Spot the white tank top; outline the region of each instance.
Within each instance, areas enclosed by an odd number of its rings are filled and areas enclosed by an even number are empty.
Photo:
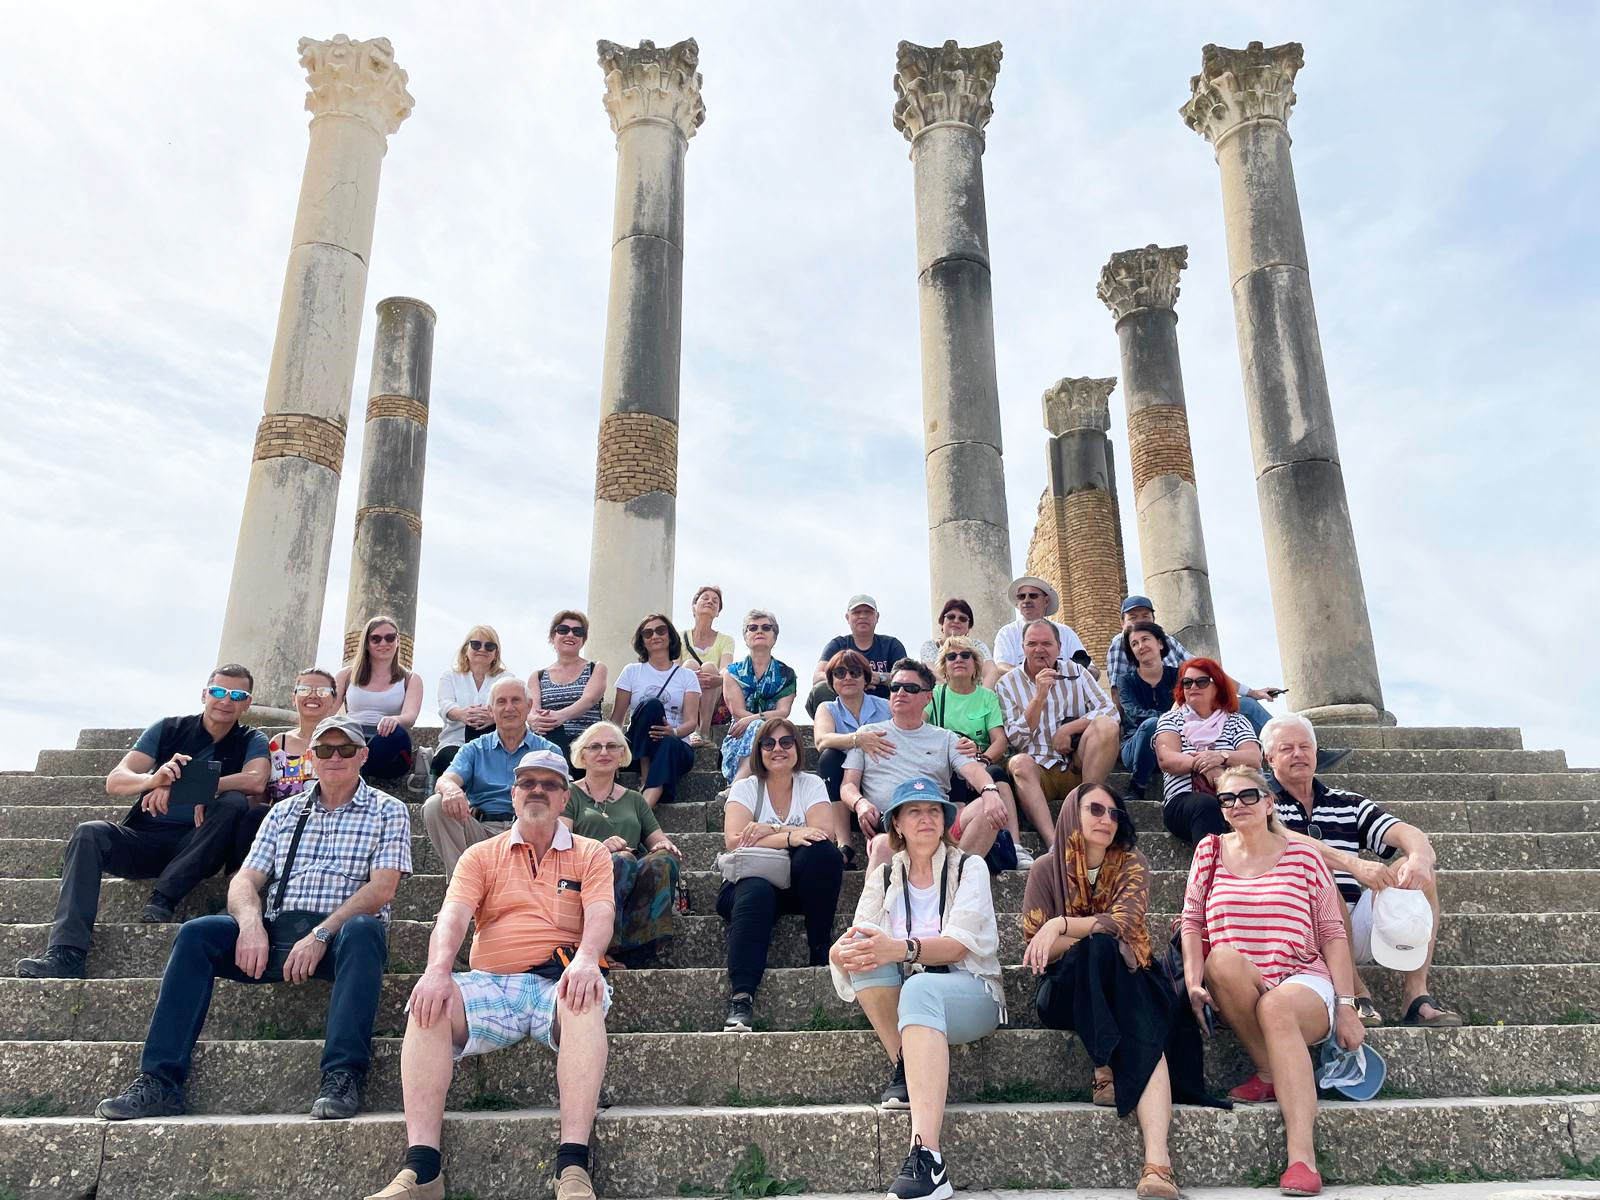
[[[396,680],[388,689],[376,690],[359,687],[353,681],[348,685],[345,698],[345,706],[349,715],[363,725],[376,725],[383,716],[397,716],[403,709],[407,679]]]

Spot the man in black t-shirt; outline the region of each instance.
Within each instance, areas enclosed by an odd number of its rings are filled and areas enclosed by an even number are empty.
[[[854,649],[865,657],[872,671],[872,678],[867,681],[867,691],[884,698],[888,696],[888,677],[893,664],[908,656],[900,639],[876,633],[879,613],[875,600],[869,594],[857,594],[849,600],[845,616],[851,632],[831,639],[825,646],[813,674],[813,688],[806,701],[806,711],[813,716],[820,704],[836,697],[827,679],[827,663],[839,650]]]

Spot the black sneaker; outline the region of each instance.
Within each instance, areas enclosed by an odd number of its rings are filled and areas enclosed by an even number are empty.
[[[312,1104],[310,1114],[312,1118],[339,1120],[353,1118],[360,1110],[360,1081],[354,1073],[348,1070],[336,1069],[322,1072],[319,1096]]]
[[[948,1164],[941,1160],[936,1161],[935,1153],[924,1147],[919,1134],[897,1177],[890,1186],[886,1200],[946,1200],[953,1195],[953,1186],[950,1182]]]
[[[138,920],[143,923],[172,923],[175,918],[175,905],[159,892],[152,892],[149,902],[144,907]]]
[[[753,996],[745,993],[734,994],[730,999],[723,1029],[724,1032],[754,1032],[753,1016]]]
[[[903,1057],[897,1057],[891,1079],[881,1094],[880,1105],[885,1108],[898,1109],[909,1109],[909,1097],[904,1068]]]
[[[150,1074],[141,1073],[119,1096],[102,1100],[96,1108],[96,1116],[108,1120],[123,1120],[154,1117],[184,1115],[186,1107],[182,1093]]]
[[[41,957],[20,959],[15,965],[15,971],[18,976],[30,978],[86,979],[86,952],[76,948],[60,946],[49,948]]]

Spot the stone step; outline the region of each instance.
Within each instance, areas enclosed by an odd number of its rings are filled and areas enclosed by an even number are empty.
[[[174,1196],[257,1195],[360,1196],[385,1184],[403,1159],[406,1137],[400,1116],[382,1113],[344,1122],[313,1122],[303,1117],[198,1117],[107,1124],[87,1117],[0,1122],[0,1188],[43,1200],[96,1194],[126,1200],[172,1200]],[[815,1192],[881,1192],[897,1171],[909,1140],[910,1114],[858,1104],[782,1107],[613,1107],[599,1114],[593,1137],[596,1190],[610,1198],[726,1193],[740,1146],[760,1147],[769,1177]],[[1593,1157],[1597,1097],[1578,1096],[1325,1103],[1317,1119],[1319,1165],[1329,1180],[1364,1182],[1393,1179],[1396,1164],[1469,1163],[1512,1178],[1555,1177],[1572,1157]],[[942,1146],[959,1189],[1096,1187],[1126,1189],[1136,1176],[1141,1149],[1136,1124],[1084,1103],[952,1105],[946,1115]],[[548,1194],[549,1165],[559,1132],[556,1112],[537,1109],[451,1114],[444,1128],[446,1181],[453,1194],[483,1200]],[[1170,1148],[1181,1180],[1190,1187],[1275,1177],[1283,1165],[1283,1132],[1275,1105],[1234,1110],[1179,1108],[1173,1119]]]
[[[866,1029],[733,1035],[722,1033],[611,1033],[601,1104],[669,1105],[739,1103],[753,1106],[871,1103],[882,1089],[889,1066],[875,1035]],[[1600,1026],[1510,1026],[1445,1030],[1379,1029],[1369,1038],[1388,1066],[1385,1094],[1415,1098],[1547,1092],[1568,1087],[1600,1091],[1600,1079],[1572,1080],[1574,1065],[1587,1063],[1600,1076]],[[195,1115],[300,1114],[317,1093],[321,1040],[202,1040],[197,1047],[189,1084],[188,1110]],[[140,1042],[0,1041],[0,1111],[43,1110],[65,1115],[90,1115],[101,1098],[119,1093],[137,1072]],[[1088,1099],[1092,1067],[1077,1035],[1049,1030],[1003,1028],[981,1042],[951,1048],[949,1100],[976,1103],[1025,1094],[1062,1101]],[[503,1107],[553,1107],[558,1104],[553,1057],[540,1046],[526,1044],[464,1061],[453,1076],[447,1107],[460,1112],[482,1108],[490,1096]],[[363,1104],[368,1112],[401,1111],[400,1038],[377,1038]],[[1222,1029],[1207,1047],[1207,1071],[1212,1090],[1224,1091],[1252,1073],[1248,1057],[1232,1033]]]

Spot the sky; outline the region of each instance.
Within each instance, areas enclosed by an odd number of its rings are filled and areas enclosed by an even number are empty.
[[[699,40],[707,117],[687,152],[676,612],[702,582],[724,586],[730,631],[748,606],[777,611],[780,656],[805,673],[858,590],[876,594],[885,630],[915,648],[930,632],[911,165],[891,118],[897,41],[1005,45],[984,158],[1013,565],[1021,573],[1046,470],[1040,394],[1060,377],[1119,375],[1117,337],[1094,286],[1109,253],[1151,243],[1188,245],[1178,328],[1223,663],[1252,684],[1280,681],[1226,269],[1219,178],[1210,147],[1179,118],[1204,44],[1304,43],[1291,135],[1319,326],[1386,703],[1403,724],[1516,725],[1531,748],[1565,748],[1573,764],[1600,765],[1600,733],[1580,709],[1573,663],[1600,611],[1600,506],[1595,489],[1600,243],[1600,92],[1591,85],[1600,8],[1576,4],[1021,3],[585,4],[287,2],[248,6],[150,2],[10,5],[0,118],[0,549],[0,769],[30,769],[39,748],[71,746],[79,727],[137,725],[195,707],[216,651],[307,143],[299,37],[389,37],[417,105],[385,157],[319,658],[338,665],[376,301],[411,294],[437,310],[417,644],[431,716],[436,680],[473,622],[495,624],[515,670],[545,665],[550,613],[585,605],[615,160],[594,43]],[[1113,392],[1111,436],[1126,470],[1126,413]],[[1131,502],[1124,501],[1129,579],[1141,578]]]

